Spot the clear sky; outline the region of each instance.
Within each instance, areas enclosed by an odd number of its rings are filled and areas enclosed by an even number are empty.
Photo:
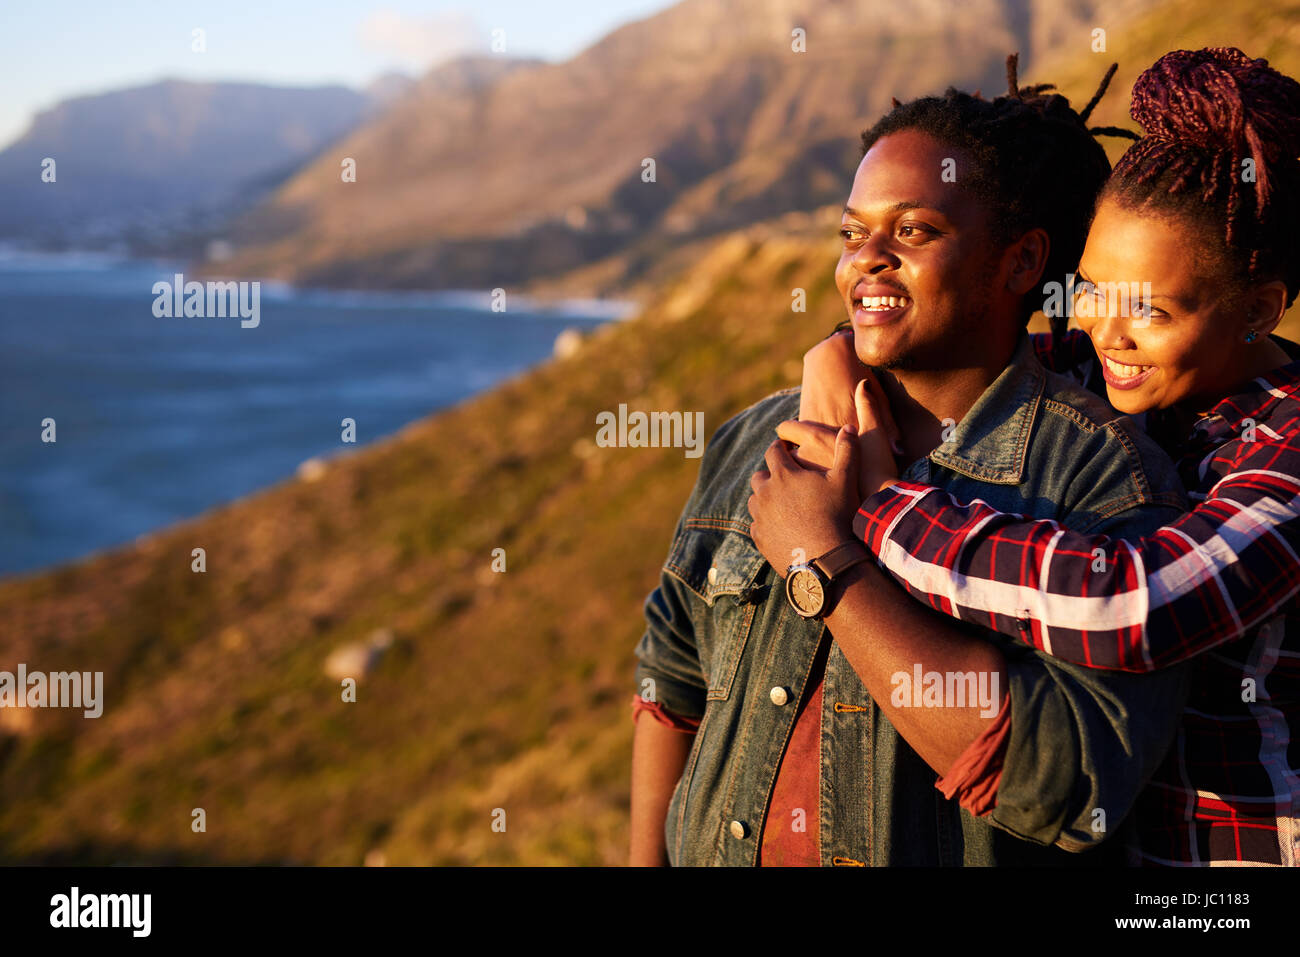
[[[344,84],[358,87],[394,69],[414,76],[435,63],[467,51],[489,52],[493,29],[503,29],[507,54],[566,60],[620,24],[645,17],[673,4],[672,0],[299,0],[0,0],[0,149],[24,131],[34,113],[71,96],[139,85],[166,77],[264,82],[286,85]],[[205,31],[206,53],[193,51],[193,30]]]

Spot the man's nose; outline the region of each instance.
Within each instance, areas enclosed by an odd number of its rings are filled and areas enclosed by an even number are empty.
[[[899,268],[900,261],[893,251],[891,245],[891,238],[886,231],[877,231],[861,244],[854,258],[855,265],[862,273],[878,273],[885,270]]]

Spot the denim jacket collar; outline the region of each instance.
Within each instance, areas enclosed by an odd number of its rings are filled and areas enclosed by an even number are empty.
[[[948,440],[931,452],[928,458],[935,464],[984,482],[1013,485],[1023,482],[1027,449],[1045,385],[1045,371],[1035,355],[1028,335],[1022,331],[1009,364],[985,391],[953,430]]]

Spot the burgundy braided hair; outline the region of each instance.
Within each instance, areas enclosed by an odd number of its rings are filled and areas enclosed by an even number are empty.
[[[1146,132],[1119,160],[1103,193],[1132,209],[1146,207],[1188,218],[1205,228],[1205,237],[1238,284],[1280,279],[1286,283],[1289,307],[1300,289],[1300,245],[1294,235],[1300,206],[1300,83],[1233,47],[1168,52],[1138,78],[1132,92],[1131,116]],[[1247,158],[1253,163],[1255,182],[1244,179]]]

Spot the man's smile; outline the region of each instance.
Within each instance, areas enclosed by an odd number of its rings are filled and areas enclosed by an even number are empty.
[[[889,323],[900,317],[912,304],[911,298],[890,286],[860,283],[854,289],[852,302],[852,317],[855,325],[864,326],[874,326]]]

